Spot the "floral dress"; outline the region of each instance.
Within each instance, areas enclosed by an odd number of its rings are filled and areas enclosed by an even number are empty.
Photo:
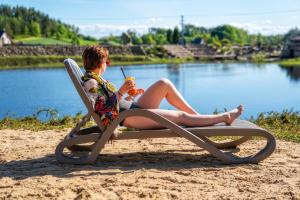
[[[94,111],[98,114],[104,126],[106,127],[118,116],[119,112],[119,105],[117,95],[115,94],[116,90],[115,86],[109,82],[105,80],[100,76],[93,72],[87,71],[82,78],[82,80],[84,83],[84,88],[88,94],[88,95],[92,101],[94,107]]]

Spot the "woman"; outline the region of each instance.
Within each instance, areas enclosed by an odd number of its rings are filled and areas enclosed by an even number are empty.
[[[213,125],[217,123],[224,122],[229,125],[238,117],[243,113],[243,106],[239,105],[237,108],[227,112],[214,115],[203,115],[198,113],[191,107],[168,79],[162,79],[156,82],[145,91],[140,90],[137,92],[141,95],[137,102],[129,102],[130,106],[126,106],[127,102],[122,98],[127,92],[135,87],[135,83],[131,80],[126,81],[118,90],[110,83],[102,78],[102,76],[105,72],[106,68],[109,63],[108,56],[108,50],[98,45],[86,47],[82,56],[84,65],[86,72],[83,78],[85,91],[86,91],[93,103],[95,111],[99,116],[105,126],[109,125],[110,122],[117,117],[119,112],[127,109],[138,108],[148,109],[170,120],[179,125],[188,126],[206,126]],[[142,129],[163,128],[160,124],[148,118],[138,116],[128,117],[122,123],[127,127]],[[164,98],[178,110],[169,110],[159,109],[159,105]]]

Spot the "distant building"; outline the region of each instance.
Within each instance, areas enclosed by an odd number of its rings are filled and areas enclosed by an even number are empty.
[[[0,46],[6,45],[10,45],[12,42],[12,40],[11,39],[5,31],[5,29],[1,30],[0,31]]]
[[[295,37],[291,39],[290,40],[284,47],[282,51],[281,57],[286,58],[291,58],[300,57],[300,36],[296,36],[298,37]]]

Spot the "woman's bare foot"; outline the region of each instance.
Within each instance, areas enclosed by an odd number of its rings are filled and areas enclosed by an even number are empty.
[[[237,108],[225,113],[224,114],[225,118],[225,122],[227,125],[231,125],[233,121],[241,115],[244,110],[244,109],[243,105],[239,105]]]

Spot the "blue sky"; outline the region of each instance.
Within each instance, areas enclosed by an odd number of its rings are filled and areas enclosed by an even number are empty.
[[[300,0],[215,0],[211,1],[193,0],[101,0],[1,0],[1,3],[13,6],[20,5],[27,7],[32,7],[45,13],[51,17],[76,26],[80,28],[81,33],[97,37],[99,37],[111,34],[117,35],[128,29],[134,29],[139,33],[146,33],[149,27],[155,27],[172,28],[180,23],[180,15],[184,15],[184,22],[192,24],[207,27],[211,27],[223,24],[231,24],[246,29],[250,33],[261,33],[265,35],[287,32],[291,28],[297,27],[300,28]]]

